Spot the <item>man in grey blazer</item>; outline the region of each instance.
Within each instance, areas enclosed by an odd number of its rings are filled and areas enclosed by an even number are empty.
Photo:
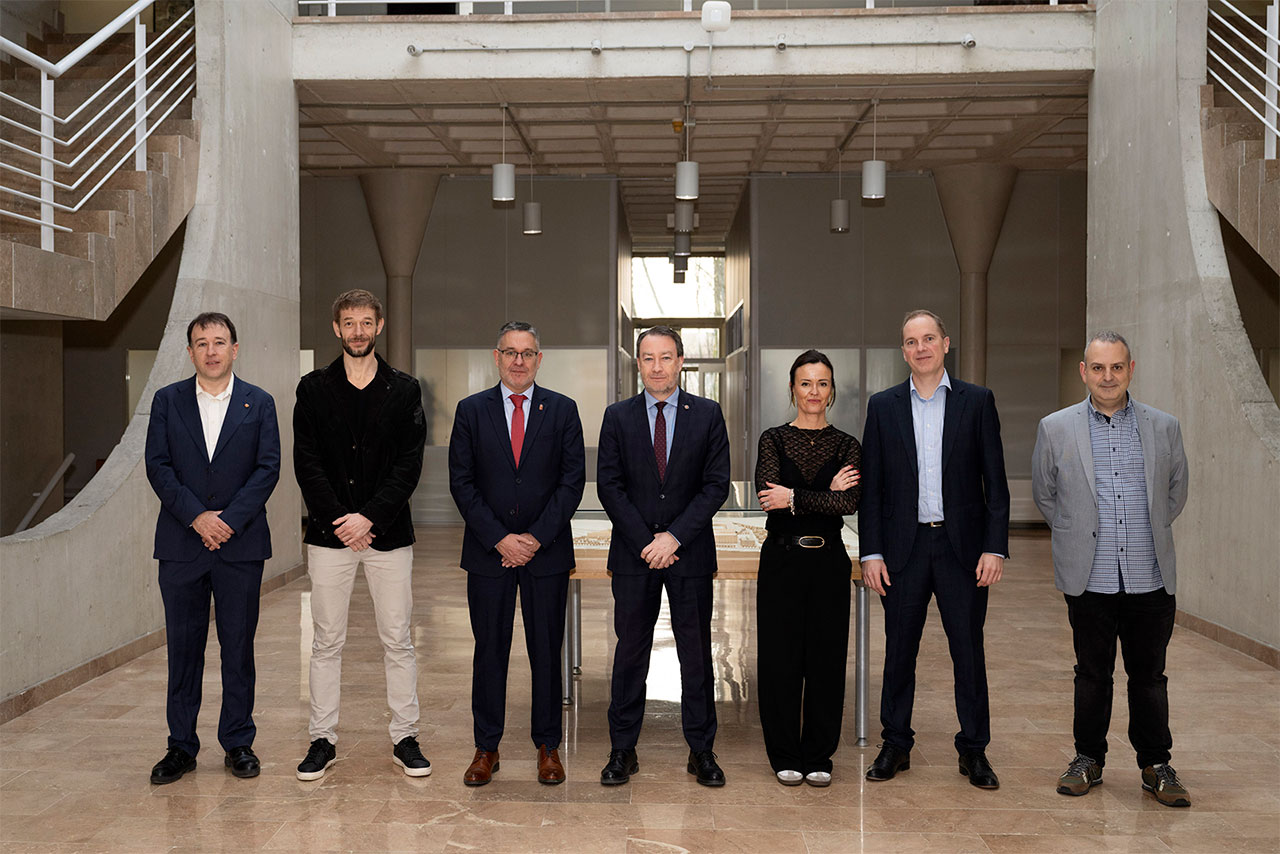
[[[1057,781],[1060,794],[1082,795],[1101,782],[1111,710],[1117,638],[1120,644],[1128,677],[1129,737],[1142,772],[1142,787],[1166,806],[1190,806],[1190,797],[1169,763],[1172,744],[1165,663],[1175,615],[1175,556],[1171,525],[1186,503],[1189,473],[1177,418],[1136,401],[1127,393],[1135,364],[1126,340],[1115,332],[1099,332],[1089,340],[1079,370],[1090,395],[1085,400],[1047,416],[1039,424],[1032,466],[1034,500],[1051,528],[1055,584],[1065,595],[1076,657],[1074,692],[1074,734],[1076,757]]]

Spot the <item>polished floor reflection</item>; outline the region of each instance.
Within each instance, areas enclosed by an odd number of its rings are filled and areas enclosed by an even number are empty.
[[[534,749],[528,739],[528,668],[517,628],[501,769],[488,787],[466,789],[460,779],[473,750],[469,701],[471,644],[463,574],[456,566],[461,530],[421,528],[417,548],[415,641],[420,658],[421,744],[434,769],[430,778],[406,778],[391,761],[380,651],[364,580],[357,581],[345,661],[338,764],[318,783],[299,783],[292,771],[307,749],[308,583],[303,579],[265,597],[257,646],[260,777],[246,781],[229,776],[216,745],[217,655],[211,639],[199,768],[175,784],[153,788],[147,774],[164,749],[165,650],[157,650],[0,727],[0,852],[231,851],[590,852],[594,854],[674,854],[678,852],[1002,852],[1101,851],[1276,852],[1280,842],[1280,672],[1183,629],[1175,629],[1169,664],[1175,765],[1195,800],[1191,809],[1164,809],[1142,792],[1126,739],[1127,711],[1117,703],[1106,783],[1080,799],[1055,794],[1055,779],[1071,756],[1071,652],[1064,603],[1052,586],[1047,537],[1016,536],[1005,579],[993,592],[986,631],[995,739],[988,754],[1003,783],[999,792],[974,790],[957,772],[951,738],[956,726],[945,640],[934,611],[922,650],[915,723],[920,739],[909,771],[887,784],[864,784],[861,773],[877,749],[853,744],[852,659],[844,739],[831,788],[785,788],[775,783],[763,755],[754,695],[754,583],[718,582],[715,626],[720,732],[716,747],[729,781],[723,789],[702,789],[684,769],[674,648],[667,633],[654,657],[649,709],[639,747],[641,773],[627,786],[604,788],[597,781],[609,747],[606,722],[612,608],[607,583],[583,583],[583,669],[576,708],[566,711],[565,785],[538,785]],[[873,732],[881,658],[881,609],[871,603]]]

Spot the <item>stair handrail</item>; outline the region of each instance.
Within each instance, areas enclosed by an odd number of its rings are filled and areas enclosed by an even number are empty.
[[[1243,107],[1263,124],[1264,159],[1276,159],[1280,145],[1280,41],[1280,0],[1271,0],[1267,7],[1267,26],[1263,27],[1227,0],[1213,0],[1214,4],[1224,7],[1262,36],[1262,45],[1255,44],[1252,37],[1210,5],[1207,11],[1211,22],[1215,21],[1254,51],[1261,55],[1261,64],[1248,58],[1212,27],[1207,27],[1207,35],[1236,57],[1245,68],[1255,73],[1261,88],[1234,67],[1216,50],[1211,42],[1207,42],[1207,56],[1239,82],[1233,85],[1211,63],[1206,66],[1207,75],[1218,82]],[[1239,89],[1241,85],[1259,99],[1263,105],[1261,111],[1249,102]]]
[[[49,480],[41,492],[33,494],[34,501],[15,529],[12,533],[19,533],[25,530],[41,507],[47,500],[54,489],[61,480],[76,457],[75,453],[68,453],[56,471]]]
[[[56,79],[76,65],[82,59],[129,23],[135,20],[140,13],[153,4],[156,0],[137,0],[131,6],[106,25],[93,36],[57,63],[51,63],[47,60],[7,39],[0,37],[0,50],[37,68]]]
[[[22,204],[0,208],[0,215],[40,226],[40,249],[54,250],[54,234],[73,230],[54,221],[56,211],[77,213],[131,157],[136,171],[147,170],[147,139],[195,91],[194,28],[189,27],[170,39],[194,14],[194,6],[173,21],[149,43],[142,15],[156,0],[137,0],[56,64],[0,36],[0,51],[40,71],[40,102],[38,106],[1,92],[0,98],[38,114],[39,128],[6,116],[0,116],[0,122],[36,139],[34,145],[19,144],[10,140],[0,140],[0,147],[32,158],[39,162],[39,172],[0,161],[0,173],[19,176],[12,186],[0,185],[0,193],[39,204],[39,217],[21,212]],[[55,113],[54,82],[132,22],[134,34],[134,57],[65,117]],[[55,125],[67,128],[132,70],[134,78],[65,140],[56,136]],[[90,189],[74,204],[57,201],[56,190],[74,194],[107,162],[116,159]],[[115,110],[120,112],[88,144],[79,142]],[[67,147],[83,143],[79,153],[57,156],[55,146]],[[39,181],[39,196],[21,189],[23,180]],[[54,169],[84,170],[57,181]],[[114,141],[107,140],[132,114],[133,120]],[[118,159],[114,158],[131,135],[134,143]],[[167,38],[169,42],[156,58],[151,55]],[[183,48],[190,39],[191,44],[181,54],[166,63],[170,56]],[[173,75],[173,81],[159,94],[153,94]],[[96,154],[96,159],[85,168],[80,163]],[[181,88],[181,93],[169,104],[170,95]],[[166,65],[162,73],[148,77],[148,71],[156,72]],[[157,120],[151,117],[169,103]],[[100,144],[108,146],[98,154]]]

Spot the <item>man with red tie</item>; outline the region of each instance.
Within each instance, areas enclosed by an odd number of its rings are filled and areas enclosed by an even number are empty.
[[[563,733],[561,706],[562,686],[559,659],[564,633],[569,572],[575,566],[570,521],[581,500],[585,484],[585,454],[582,426],[574,400],[533,383],[543,357],[537,331],[528,323],[512,321],[502,325],[493,356],[501,380],[497,386],[467,397],[458,404],[449,445],[450,492],[465,522],[461,566],[468,573],[467,596],[474,640],[472,706],[476,752],[463,778],[468,787],[488,784],[499,767],[498,747],[504,731],[506,688],[517,589],[519,594],[532,680],[531,737],[537,749],[537,780],[543,784],[559,784],[566,776],[557,752]]]

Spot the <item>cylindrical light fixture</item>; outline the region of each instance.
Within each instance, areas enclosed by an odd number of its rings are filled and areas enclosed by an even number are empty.
[[[682,274],[688,270],[689,256],[685,255],[673,255],[672,261],[674,272]]]
[[[674,240],[674,255],[678,257],[687,257],[691,255],[691,234],[688,232],[676,232]]]
[[[675,198],[682,200],[694,200],[698,198],[699,192],[699,165],[696,161],[686,160],[677,162],[675,177]]]
[[[673,283],[678,284],[684,284],[686,281],[686,273],[683,271],[677,271],[673,273]]]
[[[492,183],[492,200],[501,202],[514,201],[515,197],[515,165],[508,163],[493,164]]]
[[[523,233],[527,235],[538,235],[542,234],[541,202],[530,201],[523,204]]]
[[[694,205],[692,201],[679,201],[675,202],[674,229],[677,232],[692,232],[694,229]]]
[[[847,233],[850,228],[850,204],[848,199],[838,198],[831,201],[830,206],[830,232],[835,233]]]
[[[862,188],[861,195],[863,199],[875,200],[884,198],[886,186],[886,161],[880,160],[869,160],[862,163]]]

